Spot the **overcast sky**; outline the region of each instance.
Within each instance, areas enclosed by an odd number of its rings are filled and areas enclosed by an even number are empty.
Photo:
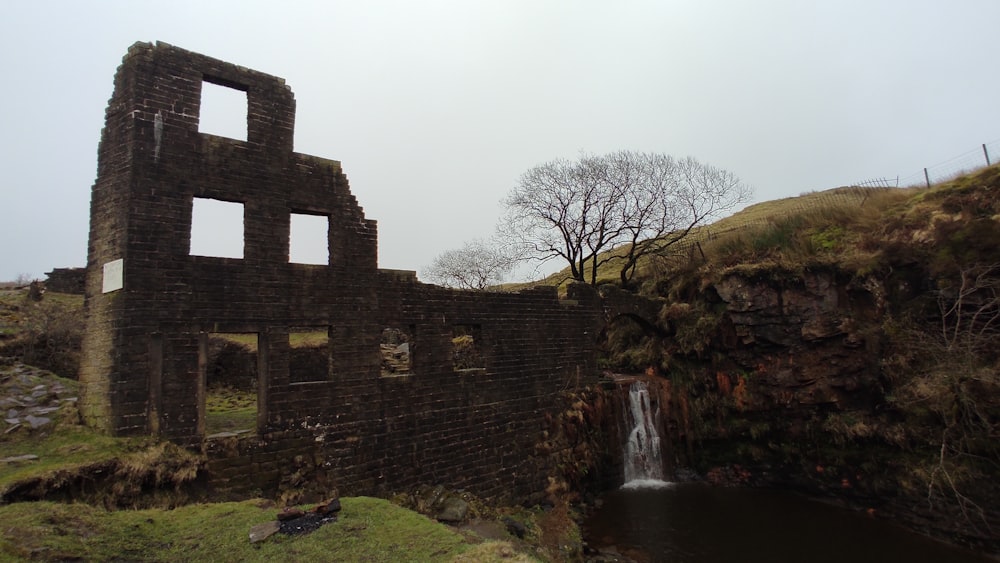
[[[627,149],[693,157],[734,172],[756,188],[755,202],[882,177],[922,180],[922,170],[1000,139],[999,2],[995,0],[734,1],[354,1],[33,1],[4,2],[0,26],[0,112],[0,280],[42,275],[53,267],[85,266],[91,188],[96,176],[96,150],[116,67],[132,42],[158,40],[287,79],[297,98],[295,151],[341,161],[366,216],[379,222],[379,267],[420,270],[442,252],[473,238],[489,236],[500,213],[499,202],[526,169],[552,159]]]

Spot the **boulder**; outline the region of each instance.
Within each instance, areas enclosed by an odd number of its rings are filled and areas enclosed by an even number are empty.
[[[339,498],[333,498],[316,505],[313,510],[314,513],[323,515],[328,514],[335,514],[341,510],[341,504]]]
[[[437,520],[450,523],[461,522],[466,518],[469,508],[469,504],[458,496],[449,496],[443,501],[441,509],[436,516]]]
[[[252,527],[249,534],[250,543],[258,543],[267,539],[279,531],[280,527],[280,523],[277,521],[269,521]]]
[[[298,508],[292,507],[287,507],[277,514],[277,520],[280,522],[291,520],[302,516],[306,513],[304,511]]]
[[[502,520],[508,533],[520,539],[524,538],[527,532],[526,526],[522,523],[506,515]]]

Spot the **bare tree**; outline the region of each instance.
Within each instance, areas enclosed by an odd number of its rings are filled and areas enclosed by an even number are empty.
[[[667,155],[649,154],[639,156],[639,179],[628,200],[624,218],[626,239],[620,271],[620,280],[623,287],[631,281],[640,259],[651,254],[662,254],[688,236],[691,230],[748,201],[752,195],[752,189],[731,172],[701,163],[691,157],[676,161]],[[619,153],[623,158],[627,153]]]
[[[1000,431],[996,396],[1000,396],[1000,371],[996,344],[1000,336],[1000,264],[967,264],[958,268],[957,275],[949,280],[940,280],[936,292],[939,326],[931,331],[925,323],[901,330],[894,336],[903,352],[894,359],[903,370],[900,384],[894,391],[892,400],[906,412],[929,413],[938,423],[926,426],[927,441],[940,441],[937,455],[926,473],[928,504],[933,507],[936,502],[951,504],[960,511],[968,525],[974,529],[982,527],[989,531],[990,521],[984,500],[971,497],[977,489],[967,486],[978,478],[987,480],[1000,466],[1000,448],[997,441]],[[910,424],[910,430],[917,433],[924,425]]]
[[[447,251],[435,258],[432,264],[425,269],[424,274],[430,281],[446,286],[465,289],[482,290],[501,283],[514,267],[516,260],[506,253],[502,247],[481,239],[477,239],[467,243],[461,248]]]
[[[730,172],[700,163],[691,157],[677,161],[668,155],[622,151],[599,156],[583,155],[578,161],[555,160],[527,170],[505,200],[506,212],[500,226],[501,235],[524,256],[543,261],[555,258],[567,261],[572,279],[596,284],[598,268],[616,262],[623,287],[630,282],[641,258],[653,253],[661,253],[687,236],[693,228],[748,200],[752,190]]]
[[[545,261],[558,257],[568,262],[573,279],[584,281],[586,263],[612,242],[617,233],[608,233],[607,225],[615,222],[609,195],[603,192],[604,185],[596,179],[591,157],[584,157],[578,162],[557,160],[532,168],[523,174],[518,185],[506,198],[507,214],[500,226],[501,236],[518,249],[517,254]]]

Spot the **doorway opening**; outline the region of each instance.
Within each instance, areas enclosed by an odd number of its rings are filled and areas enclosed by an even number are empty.
[[[261,355],[261,334],[253,332],[213,332],[202,334],[200,346],[200,365],[204,378],[204,407],[202,420],[204,424],[204,435],[209,438],[233,435],[256,434],[259,427],[261,374],[267,372]]]

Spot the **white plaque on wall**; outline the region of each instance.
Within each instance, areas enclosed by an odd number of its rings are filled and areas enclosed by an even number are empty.
[[[123,258],[103,264],[103,285],[102,292],[107,293],[118,290],[123,289]]]

